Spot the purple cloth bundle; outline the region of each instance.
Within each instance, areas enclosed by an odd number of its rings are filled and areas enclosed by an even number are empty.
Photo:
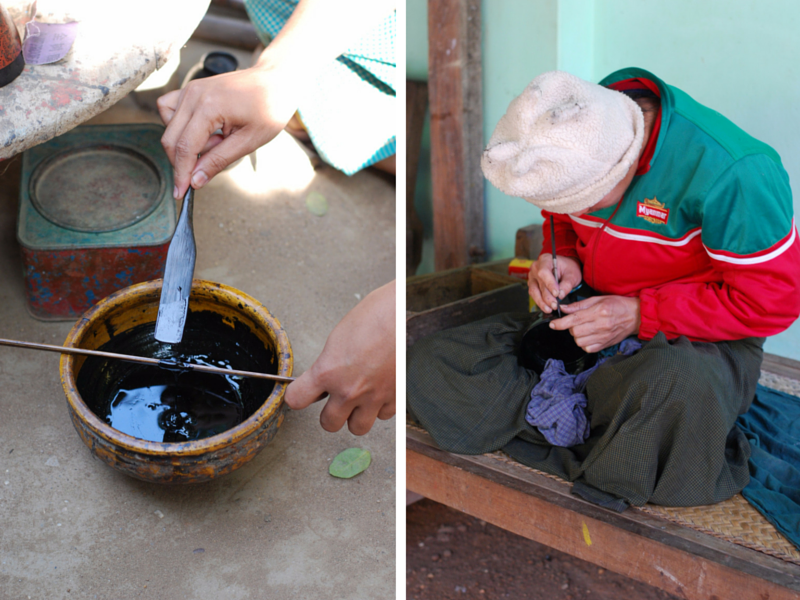
[[[562,360],[548,359],[539,382],[533,389],[526,413],[526,421],[537,428],[553,446],[570,447],[584,443],[589,438],[590,428],[586,413],[587,400],[584,392],[589,377],[611,355],[618,353],[629,356],[641,348],[641,343],[635,338],[628,338],[618,345],[603,352],[606,356],[598,361],[595,366],[576,375],[572,375],[566,372]]]

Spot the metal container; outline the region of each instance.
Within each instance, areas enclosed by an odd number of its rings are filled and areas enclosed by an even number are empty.
[[[555,318],[559,318],[557,314],[551,313],[536,320],[524,333],[517,352],[520,365],[541,375],[544,370],[549,359],[561,360],[567,373],[575,375],[592,367],[597,362],[598,353],[588,353],[578,346],[569,330],[554,330],[550,328],[550,322]]]
[[[24,152],[16,239],[20,242],[29,311],[34,317],[46,320],[68,320],[76,318],[105,296],[132,284],[161,277],[168,247],[176,222],[176,209],[172,194],[172,169],[160,143],[164,128],[155,124],[82,126]]]
[[[183,88],[192,80],[210,77],[238,70],[238,61],[235,56],[230,53],[222,51],[214,51],[204,55],[197,64],[191,67],[185,76],[180,88]]]
[[[220,434],[203,439],[177,443],[154,442],[136,438],[121,432],[102,421],[89,407],[78,391],[77,380],[87,358],[63,354],[60,363],[61,382],[67,399],[69,414],[78,433],[93,455],[112,467],[132,477],[156,483],[197,483],[207,481],[235,470],[254,458],[275,436],[285,417],[286,407],[283,398],[287,383],[276,383],[256,412],[240,424]],[[287,377],[292,375],[293,357],[289,340],[279,321],[260,303],[245,293],[218,283],[193,280],[188,319],[195,312],[211,311],[221,316],[232,329],[244,328],[256,335],[265,348],[271,350],[277,362],[276,374]],[[81,318],[70,332],[63,346],[96,349],[114,337],[144,323],[154,323],[158,311],[161,280],[134,285],[105,298]]]
[[[598,353],[588,353],[578,346],[569,330],[554,330],[549,327],[550,321],[559,318],[557,313],[554,311],[547,315],[540,312],[540,316],[524,333],[517,351],[520,365],[541,375],[549,359],[561,360],[567,373],[575,375],[594,366],[598,358]],[[562,306],[578,302],[597,295],[596,291],[583,281],[560,302]]]

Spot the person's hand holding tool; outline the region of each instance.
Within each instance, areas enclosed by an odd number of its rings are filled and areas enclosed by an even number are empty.
[[[597,352],[622,341],[631,335],[638,333],[641,322],[639,298],[619,296],[596,296],[575,303],[562,305],[561,309],[567,316],[551,321],[550,328],[557,330],[569,330],[578,346],[587,352]]]
[[[192,81],[183,89],[168,93],[157,100],[159,113],[167,128],[162,138],[162,144],[174,168],[175,198],[183,197],[190,184],[197,189],[233,162],[272,140],[287,124],[297,109],[301,100],[318,78],[320,70],[343,52],[383,18],[394,10],[395,0],[301,0],[286,24],[262,53],[256,65],[248,69]]]
[[[192,81],[184,89],[171,92],[158,99],[159,113],[167,128],[162,138],[162,144],[174,168],[175,196],[181,197],[191,184],[196,190],[230,164],[270,141],[285,127],[297,108],[299,87],[287,65],[262,64],[252,68]]]
[[[395,281],[369,294],[341,320],[329,336],[322,352],[312,366],[287,387],[285,400],[292,409],[302,409],[325,397],[330,396],[320,416],[320,423],[325,431],[336,432],[347,422],[349,430],[356,435],[363,435],[371,429],[376,418],[384,420],[394,417],[396,400],[395,373],[396,324],[395,319]]]
[[[581,282],[582,278],[581,264],[573,258],[562,256],[558,256],[558,266],[560,278],[557,282],[554,276],[553,254],[543,253],[530,269],[528,276],[528,283],[529,293],[538,307],[547,315],[558,308],[558,299],[562,299]],[[563,304],[560,309],[564,310]]]

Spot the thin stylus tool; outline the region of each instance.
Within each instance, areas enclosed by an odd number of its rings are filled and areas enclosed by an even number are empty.
[[[550,219],[551,239],[552,245],[553,267],[553,272],[557,288],[557,293],[556,297],[557,303],[557,310],[560,319],[562,316],[560,305],[560,298],[559,300],[560,291],[558,274],[556,248],[555,231],[554,220],[551,214]]]
[[[91,356],[114,359],[146,364],[171,370],[184,371],[196,371],[219,374],[227,376],[233,375],[252,378],[267,379],[290,384],[296,378],[256,372],[227,369],[206,365],[200,365],[177,361],[172,359],[159,359],[101,351],[28,342],[0,338],[0,346],[7,346],[75,355]]]

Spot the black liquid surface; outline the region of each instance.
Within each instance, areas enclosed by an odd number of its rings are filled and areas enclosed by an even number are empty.
[[[204,373],[177,373],[151,367],[143,367],[132,372],[117,383],[117,393],[108,405],[107,414],[101,415],[109,425],[126,434],[151,441],[178,442],[201,439],[224,432],[242,422],[244,411],[238,378]],[[225,365],[198,357],[177,357],[183,362],[223,367]]]
[[[97,416],[116,429],[134,437],[156,442],[179,442],[202,439],[221,433],[239,424],[253,414],[268,397],[275,384],[271,381],[188,371],[171,370],[118,360],[109,360],[93,357],[86,359],[78,374],[77,387],[84,401]],[[229,368],[274,373],[278,372],[276,357],[246,326],[239,324],[234,328],[225,325],[220,316],[210,312],[194,312],[189,315],[183,341],[174,345],[160,343],[153,338],[154,323],[144,324],[115,336],[99,350]]]

